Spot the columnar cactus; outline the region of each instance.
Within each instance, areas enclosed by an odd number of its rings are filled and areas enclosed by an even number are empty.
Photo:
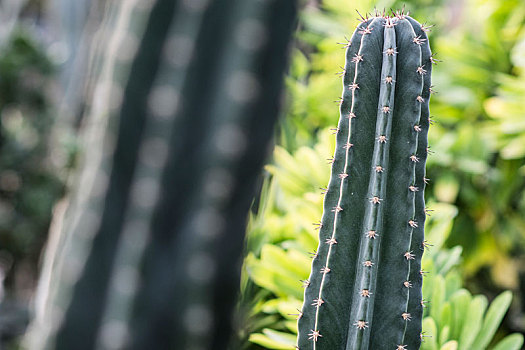
[[[59,234],[50,243],[37,298],[39,307],[27,340],[29,349],[226,349],[230,333],[232,315],[238,288],[246,220],[261,167],[268,152],[281,99],[282,80],[296,12],[296,0],[123,0],[109,2],[98,52],[91,75],[97,77],[87,116],[83,162],[64,220],[56,220]]]
[[[421,25],[402,11],[391,16],[379,15],[365,19],[359,24],[348,45],[335,153],[333,159],[331,179],[325,197],[319,246],[313,260],[311,275],[305,285],[304,303],[298,322],[299,332],[297,348],[302,349],[362,349],[414,350],[420,347],[423,309],[421,259],[426,243],[424,239],[425,206],[423,192],[426,184],[425,165],[428,151],[427,136],[429,121],[430,74],[433,61],[426,34],[428,27]]]

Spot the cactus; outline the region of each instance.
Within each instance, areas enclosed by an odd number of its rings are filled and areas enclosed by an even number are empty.
[[[268,152],[281,98],[282,79],[297,6],[295,0],[183,0],[126,0],[108,3],[102,47],[90,75],[98,77],[86,118],[85,150],[79,175],[74,181],[74,191],[63,219],[55,217],[57,236],[52,232],[38,291],[36,315],[26,341],[29,349],[223,349],[227,346],[238,285],[246,219],[264,159]]]
[[[347,46],[339,124],[336,130],[336,150],[332,161],[331,178],[325,196],[319,246],[313,260],[310,277],[305,283],[304,303],[298,321],[298,349],[362,349],[414,350],[420,347],[423,309],[421,259],[426,243],[424,239],[424,225],[426,212],[423,195],[426,182],[425,173],[429,119],[430,76],[433,60],[426,33],[429,27],[421,25],[401,10],[389,16],[380,14],[362,19]]]

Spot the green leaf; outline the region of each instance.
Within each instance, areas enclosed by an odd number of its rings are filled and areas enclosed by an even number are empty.
[[[451,338],[454,339],[458,339],[461,333],[465,319],[468,307],[469,307],[471,299],[471,294],[465,289],[461,289],[454,293],[450,298],[452,305],[452,309],[454,313]]]
[[[421,344],[421,350],[438,350],[437,340],[438,332],[436,324],[434,320],[430,317],[423,318],[423,327],[422,327],[424,335],[424,340]]]
[[[473,345],[472,344],[472,349],[483,349],[487,347],[494,335],[503,318],[509,307],[512,299],[512,293],[509,291],[505,291],[495,298],[491,304],[484,319],[482,328],[475,341]]]
[[[450,336],[450,327],[451,326],[447,325],[440,330],[439,339],[439,344],[443,344],[443,345],[449,340]]]
[[[259,333],[251,334],[249,338],[249,341],[264,347],[268,349],[294,349],[296,342],[296,336],[288,333],[280,332],[269,329],[264,329],[262,334]]]
[[[443,345],[440,349],[441,350],[457,350],[458,346],[458,345],[457,341],[453,340],[451,340]]]
[[[472,349],[472,345],[481,327],[483,316],[488,304],[486,297],[479,295],[473,298],[469,306],[468,311],[465,318],[465,322],[459,339],[459,350],[467,350]]]
[[[430,313],[431,317],[435,320],[436,324],[441,328],[442,327],[441,318],[441,314],[444,301],[445,297],[445,282],[444,278],[440,275],[436,275],[434,278],[434,285],[433,292],[431,300],[432,305],[431,306]]]
[[[522,349],[522,346],[524,342],[524,338],[522,334],[515,333],[506,337],[497,343],[492,350],[518,350]]]

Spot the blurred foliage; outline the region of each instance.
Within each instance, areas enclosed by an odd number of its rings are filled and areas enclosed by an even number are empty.
[[[3,269],[12,264],[14,272],[9,274],[6,283],[8,292],[11,288],[31,289],[31,278],[35,277],[37,260],[46,237],[51,215],[52,207],[63,191],[63,185],[50,158],[48,146],[53,119],[50,91],[52,84],[53,65],[46,55],[43,46],[37,42],[30,30],[16,30],[0,52],[0,244]],[[25,272],[19,276],[15,272],[20,267]],[[15,274],[18,279],[29,278],[25,281],[14,280]]]
[[[483,348],[493,337],[501,342],[494,349],[520,349],[522,338],[515,334],[501,340],[510,330],[523,332],[525,328],[525,176],[525,111],[522,107],[525,95],[525,3],[519,0],[409,1],[354,1],[350,6],[345,0],[326,0],[306,2],[300,18],[290,71],[286,79],[289,109],[280,124],[278,142],[257,209],[250,219],[241,306],[249,311],[242,334],[245,348],[272,347],[277,343],[295,344],[296,321],[293,315],[302,304],[302,292],[297,280],[307,278],[310,264],[305,253],[316,248],[318,237],[311,224],[321,218],[322,199],[319,188],[327,185],[330,166],[322,166],[331,155],[334,139],[327,129],[336,125],[339,116],[336,102],[341,94],[341,79],[336,75],[344,64],[344,45],[358,22],[356,8],[362,15],[377,9],[406,7],[418,21],[435,24],[430,33],[430,43],[440,62],[433,70],[433,82],[437,91],[431,100],[431,112],[435,121],[429,134],[432,154],[427,163],[427,173],[431,180],[426,192],[427,201],[434,204],[435,216],[429,222],[427,234],[434,245],[430,253],[425,255],[424,268],[432,273],[425,279],[424,294],[427,299],[438,299],[426,311],[425,328],[434,337],[426,340],[424,349],[467,349],[474,344]],[[516,294],[503,328],[495,332],[510,304],[510,294],[501,291],[509,288]],[[499,295],[489,307],[486,296],[470,294],[462,285],[477,293],[482,293],[492,299]],[[434,234],[433,225],[446,225],[439,234]],[[462,313],[452,312],[460,307]]]

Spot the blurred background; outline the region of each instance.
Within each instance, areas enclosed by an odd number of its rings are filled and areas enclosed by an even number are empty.
[[[302,303],[303,291],[299,280],[308,278],[311,261],[308,253],[317,248],[317,232],[312,224],[320,220],[322,212],[321,188],[328,183],[330,169],[326,159],[332,156],[335,138],[330,132],[339,119],[337,102],[343,87],[338,72],[344,64],[344,46],[358,22],[357,10],[364,15],[377,9],[406,8],[416,20],[433,26],[429,34],[432,49],[439,61],[433,72],[434,93],[430,105],[434,123],[428,136],[433,153],[427,164],[427,200],[434,211],[427,224],[427,236],[432,246],[424,261],[425,270],[431,272],[425,281],[424,296],[431,301],[423,326],[433,337],[424,343],[423,349],[469,349],[465,334],[488,332],[490,347],[511,333],[525,333],[525,107],[525,3],[520,0],[421,0],[417,1],[309,0],[302,2],[286,84],[286,106],[275,133],[275,150],[265,169],[263,182],[250,214],[240,295],[237,336],[234,349],[293,348],[296,330],[295,314]],[[40,258],[54,210],[68,190],[67,182],[79,150],[75,136],[82,124],[83,103],[91,83],[86,73],[106,0],[0,0],[0,343],[14,350],[27,323],[29,306],[37,281]],[[480,326],[469,328],[475,320]],[[477,311],[479,316],[466,317]]]

